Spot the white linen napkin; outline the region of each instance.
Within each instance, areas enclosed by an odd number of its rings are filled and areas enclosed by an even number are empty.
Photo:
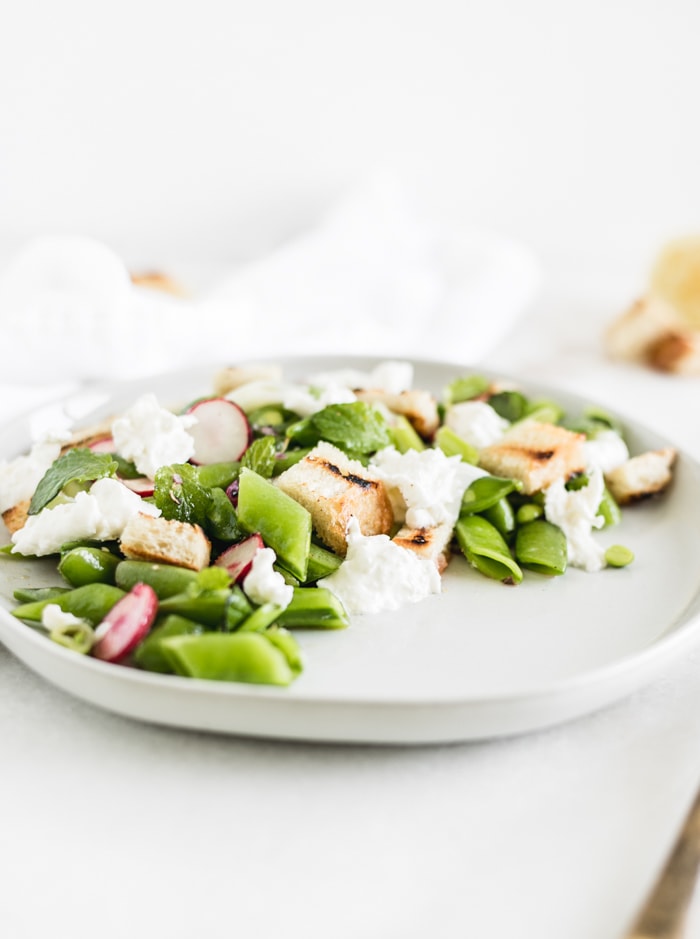
[[[45,237],[28,244],[0,274],[0,336],[4,353],[1,380],[34,385],[137,377],[199,363],[227,364],[248,358],[295,353],[349,353],[458,359],[477,363],[498,341],[534,296],[540,281],[539,269],[529,252],[508,240],[476,231],[452,229],[420,218],[398,183],[381,178],[349,194],[316,227],[257,262],[224,272],[209,290],[187,300],[132,283],[123,261],[105,245],[80,237]]]

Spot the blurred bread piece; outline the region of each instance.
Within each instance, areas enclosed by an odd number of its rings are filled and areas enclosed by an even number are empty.
[[[672,478],[672,468],[678,452],[673,448],[664,448],[656,451],[650,451],[631,458],[621,465],[605,475],[605,481],[611,493],[619,505],[626,505],[660,494],[668,485]]]
[[[27,520],[30,500],[28,499],[20,502],[2,513],[2,519],[10,535],[23,528]]]
[[[700,236],[691,236],[675,240],[663,248],[653,268],[650,281],[650,294],[666,302],[674,308],[684,324],[696,330],[700,329]]]
[[[129,520],[121,536],[120,546],[125,557],[132,559],[172,564],[198,571],[209,565],[211,545],[200,526],[173,520],[139,514]]]
[[[162,291],[181,298],[189,296],[189,293],[184,286],[169,275],[161,272],[151,271],[144,272],[135,272],[130,275],[132,283],[138,286]]]
[[[700,374],[700,332],[688,326],[675,308],[667,301],[655,296],[647,296],[639,299],[621,316],[610,325],[603,340],[607,351],[613,358],[646,364],[658,370],[679,374]]]
[[[252,364],[243,366],[233,366],[222,368],[215,374],[213,384],[215,395],[223,396],[244,385],[256,381],[265,381],[279,384],[282,380],[282,370],[280,366],[272,364]]]

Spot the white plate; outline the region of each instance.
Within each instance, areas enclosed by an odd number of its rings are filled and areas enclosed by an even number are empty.
[[[663,497],[626,510],[622,526],[599,534],[602,543],[625,543],[637,556],[631,567],[588,574],[571,568],[563,577],[551,579],[527,572],[523,584],[511,588],[482,577],[457,556],[445,574],[442,594],[394,613],[355,618],[347,631],[298,634],[307,658],[307,669],[292,687],[284,689],[183,679],[105,664],[61,648],[8,614],[16,586],[44,584],[54,577],[52,563],[3,558],[0,564],[0,640],[35,672],[71,694],[114,712],[151,722],[236,734],[339,742],[422,743],[478,739],[531,731],[588,713],[630,693],[654,677],[699,638],[700,570],[692,563],[700,522],[700,466],[681,454],[672,488]],[[119,412],[146,390],[154,390],[162,403],[176,406],[210,390],[211,370],[200,369],[107,388],[106,403],[85,422]],[[471,371],[464,365],[416,362],[416,385],[438,392],[453,377]],[[306,359],[285,362],[285,374],[296,379],[317,370],[347,366],[369,368],[372,360]],[[12,457],[30,446],[27,418],[5,426],[1,456]],[[666,440],[628,421],[626,429],[633,453],[666,445]],[[572,414],[589,402],[527,383],[526,393],[556,398]]]

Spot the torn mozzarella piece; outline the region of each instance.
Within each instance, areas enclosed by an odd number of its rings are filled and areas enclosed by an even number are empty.
[[[498,442],[510,425],[508,421],[503,418],[488,404],[482,401],[465,401],[451,406],[448,410],[445,419],[445,425],[449,428],[459,437],[478,450]]]
[[[89,540],[107,541],[119,538],[127,523],[132,517],[140,513],[155,517],[162,513],[155,506],[144,501],[119,481],[111,478],[96,480],[88,492],[79,492],[74,499],[51,508],[45,508],[36,515],[30,515],[23,527],[12,535],[13,553],[34,556],[42,556],[59,552],[64,544],[74,541]]]
[[[565,478],[559,478],[548,487],[545,493],[545,516],[548,521],[562,529],[567,539],[569,564],[591,572],[601,570],[605,565],[605,549],[596,542],[592,533],[603,526],[605,520],[598,513],[604,490],[604,482],[602,472],[597,468],[592,468],[589,473],[589,482],[585,487],[577,490],[566,490]]]
[[[599,433],[596,437],[586,440],[583,444],[584,458],[588,468],[598,468],[603,474],[607,474],[627,461],[629,457],[629,451],[626,444],[620,435],[615,431],[611,429]]]
[[[410,450],[402,454],[393,447],[388,447],[374,454],[371,463],[374,472],[386,484],[396,520],[405,522],[409,528],[428,528],[445,522],[455,525],[464,492],[474,479],[486,475],[485,471],[462,461],[459,456],[447,457],[440,449]]]
[[[293,597],[293,587],[287,584],[281,574],[273,569],[273,565],[276,559],[275,551],[266,547],[256,553],[249,572],[243,581],[242,586],[248,597],[255,603],[260,605],[268,603],[284,608],[288,606]]]
[[[61,442],[44,440],[38,442],[33,445],[29,454],[18,457],[11,461],[3,461],[0,465],[0,513],[6,511],[19,503],[31,498],[39,482],[52,464],[60,456]]]
[[[122,417],[116,419],[111,427],[116,451],[127,460],[132,460],[140,473],[152,480],[158,467],[175,463],[185,463],[193,456],[195,448],[194,438],[187,432],[187,428],[196,423],[196,417],[192,415],[176,415],[160,406],[155,395],[151,393],[143,395]]]
[[[334,592],[349,614],[374,613],[398,609],[406,603],[415,603],[432,594],[441,593],[441,581],[436,565],[432,560],[421,558],[411,551],[394,544],[387,535],[363,536],[356,518],[351,517],[347,530],[347,542],[348,546],[346,558],[337,571],[318,583]]]

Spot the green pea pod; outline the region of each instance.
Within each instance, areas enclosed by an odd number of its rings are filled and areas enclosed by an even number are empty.
[[[605,487],[603,492],[603,496],[598,510],[598,514],[603,516],[604,520],[604,529],[618,524],[621,520],[621,512],[619,507],[611,492]]]
[[[348,616],[340,601],[331,591],[324,587],[295,589],[292,601],[278,618],[279,625],[288,629],[306,628],[319,629],[337,629],[346,628],[349,624]]]
[[[119,558],[104,548],[79,546],[62,553],[58,566],[58,571],[68,583],[75,587],[83,586],[92,583],[103,583],[114,584],[116,569],[120,562]]]
[[[516,525],[514,512],[507,498],[502,498],[494,505],[483,511],[482,515],[497,529],[505,539],[515,530]]]
[[[161,647],[174,672],[180,676],[221,681],[234,681],[285,686],[290,684],[296,675],[284,652],[268,639],[264,633],[251,632],[219,633],[210,632],[199,635],[183,635],[170,637],[161,641]]]
[[[506,543],[496,528],[483,517],[476,515],[462,517],[457,523],[456,532],[459,545],[465,557],[470,564],[488,577],[505,582],[520,583],[523,577],[521,569],[513,559]]]
[[[518,528],[515,545],[515,552],[517,560],[526,568],[547,575],[560,575],[564,573],[567,567],[567,543],[565,535],[561,529],[543,519],[537,519]]]
[[[224,462],[202,465],[197,467],[197,474],[199,483],[205,488],[210,489],[215,488],[226,489],[238,476],[240,468],[240,462]]]
[[[68,612],[81,619],[87,620],[89,624],[94,626],[100,623],[118,600],[125,595],[124,591],[113,585],[98,583],[81,586],[55,597],[23,604],[15,608],[12,612],[17,618],[40,623],[44,607],[49,603],[56,603],[64,612]]]
[[[273,472],[273,476],[278,476],[287,469],[299,462],[311,451],[311,448],[290,448],[277,455]]]
[[[248,632],[263,632],[277,620],[282,610],[280,606],[270,603],[265,603],[257,608],[242,622],[237,631],[241,633]]]
[[[236,511],[225,491],[220,488],[209,489],[210,501],[207,511],[207,534],[221,541],[232,542],[239,540],[244,536],[238,522]]]
[[[461,506],[460,514],[465,515],[481,513],[495,505],[512,492],[521,488],[521,484],[515,480],[489,476],[483,476],[473,481],[464,493]]]
[[[223,628],[227,631],[235,631],[244,621],[248,617],[253,613],[253,607],[242,590],[238,585],[234,585],[231,589],[229,599],[226,606]]]
[[[496,412],[499,416],[512,423],[519,420],[526,414],[528,406],[527,400],[523,394],[517,391],[505,391],[495,393],[488,398],[488,403]]]
[[[471,375],[455,379],[448,385],[444,388],[442,396],[444,403],[446,406],[475,398],[487,391],[490,382],[484,377],[477,375]]]
[[[306,583],[313,583],[329,575],[339,568],[342,562],[341,558],[332,552],[316,544],[312,543],[310,547]]]
[[[241,472],[238,499],[238,518],[242,527],[251,534],[258,532],[267,546],[274,550],[281,565],[302,582],[306,579],[311,535],[311,515],[306,509],[276,486],[249,469],[244,468]]]
[[[536,401],[528,404],[525,414],[523,419],[543,423],[558,424],[564,416],[564,412],[562,408],[554,402],[548,401]]]
[[[71,587],[41,587],[37,588],[18,588],[13,593],[14,599],[23,604],[46,600],[50,601],[62,594],[70,592]]]
[[[460,437],[450,428],[446,426],[441,426],[436,433],[435,438],[435,443],[446,456],[459,456],[463,462],[475,465],[478,463],[479,453],[477,449]]]
[[[293,635],[286,629],[277,625],[272,625],[265,633],[265,637],[277,648],[284,654],[288,664],[295,676],[299,675],[303,670],[303,660],[301,651],[297,641]]]
[[[164,613],[173,613],[195,621],[213,629],[225,627],[227,610],[231,596],[231,590],[222,588],[212,590],[206,590],[196,593],[185,592],[169,596],[160,602],[159,609]]]
[[[167,657],[161,647],[162,640],[175,636],[186,635],[201,635],[206,628],[201,624],[177,615],[168,615],[160,620],[156,625],[135,649],[133,655],[134,662],[142,669],[155,672],[166,673],[171,673],[173,670]]]
[[[53,641],[62,646],[80,654],[87,654],[91,649],[95,640],[95,634],[93,628],[86,622],[80,622],[72,624],[68,624],[56,627],[49,632],[49,638]]]
[[[516,514],[516,521],[517,525],[523,525],[540,518],[543,514],[543,508],[539,505],[533,502],[526,502],[518,507]]]
[[[404,415],[396,415],[389,429],[390,438],[394,447],[401,453],[405,453],[412,449],[420,451],[425,450],[425,444],[414,428]]]
[[[153,589],[160,600],[182,593],[197,583],[197,572],[176,565],[158,564],[144,561],[130,560],[124,560],[118,564],[115,575],[116,584],[124,590],[130,590],[139,582],[147,584]]]

